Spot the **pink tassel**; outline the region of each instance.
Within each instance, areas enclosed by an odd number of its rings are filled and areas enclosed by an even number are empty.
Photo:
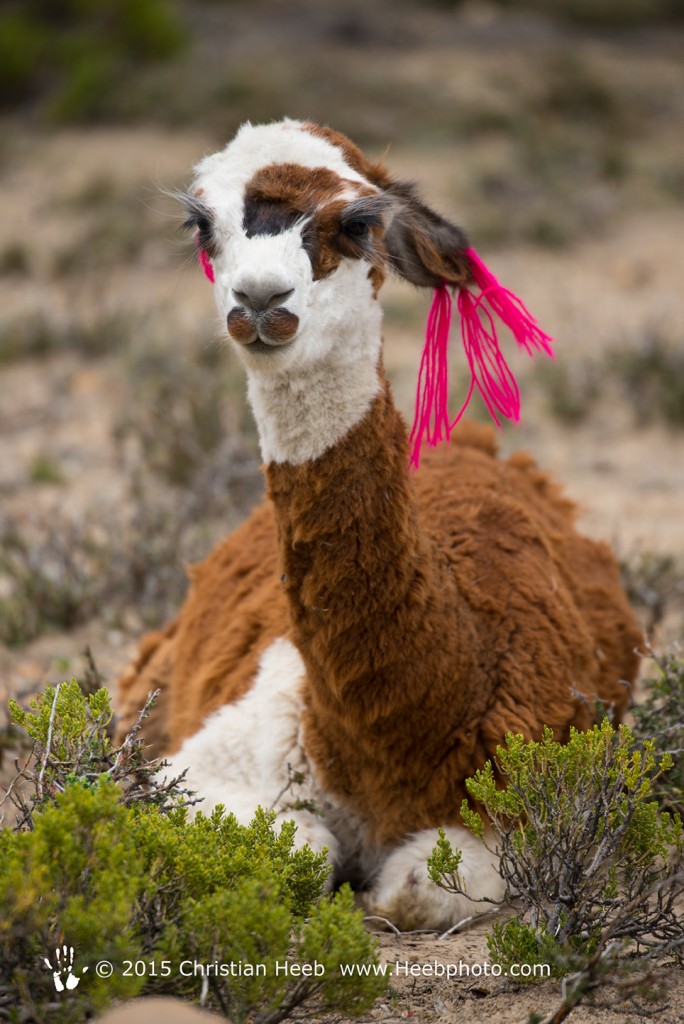
[[[500,350],[494,317],[498,317],[512,332],[517,342],[530,356],[538,349],[553,357],[552,338],[542,330],[519,298],[502,286],[472,248],[466,251],[480,294],[476,297],[466,288],[460,288],[457,302],[460,315],[462,340],[470,368],[471,382],[465,401],[453,420],[448,415],[448,382],[447,351],[451,312],[451,303],[446,284],[441,284],[436,290],[428,318],[425,345],[420,366],[414,422],[409,442],[411,448],[410,465],[418,469],[423,439],[433,447],[440,441],[449,439],[451,431],[463,416],[476,386],[497,427],[501,425],[498,413],[516,422],[520,419],[520,394],[516,380]]]
[[[205,250],[200,247],[198,239],[197,243],[198,255],[201,266],[208,280],[213,284],[215,281],[213,266]]]
[[[474,249],[470,248],[466,253],[476,282],[482,291],[481,300],[487,301],[492,310],[512,332],[517,342],[532,356],[535,350],[541,350],[553,358],[552,337],[542,330],[520,299],[508,289],[504,288],[482,261]]]

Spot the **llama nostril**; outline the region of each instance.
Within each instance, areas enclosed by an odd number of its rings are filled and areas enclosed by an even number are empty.
[[[274,292],[271,288],[263,288],[253,287],[249,291],[233,289],[233,297],[238,304],[251,311],[257,313],[277,308],[285,303],[294,293],[294,288]]]
[[[272,295],[266,307],[270,309],[276,308],[284,304],[294,293],[294,288],[289,288],[291,289]]]

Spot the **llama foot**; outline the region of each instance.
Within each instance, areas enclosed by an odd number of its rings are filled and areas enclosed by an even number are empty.
[[[411,837],[401,846],[393,850],[382,864],[373,886],[364,901],[369,914],[384,917],[402,931],[424,928],[446,930],[460,921],[493,909],[494,904],[474,902],[465,896],[448,893],[431,881],[427,871],[427,861],[438,839],[438,830],[425,830]],[[444,829],[454,849],[462,850],[461,872],[469,895],[473,900],[484,899],[498,900],[503,896],[504,884],[498,873],[497,859],[487,851],[481,841],[459,826]]]
[[[313,813],[308,811],[283,812],[277,814],[274,826],[278,830],[285,822],[294,821],[296,830],[293,841],[293,849],[298,850],[306,846],[310,847],[315,853],[319,854],[325,851],[328,863],[333,867],[339,858],[339,844],[332,832],[328,829],[322,820]]]

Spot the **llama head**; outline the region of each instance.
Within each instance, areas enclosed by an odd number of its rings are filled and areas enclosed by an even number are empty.
[[[377,365],[380,343],[380,313],[377,293],[389,269],[417,285],[433,287],[444,281],[459,285],[469,281],[470,272],[465,253],[468,244],[461,231],[420,202],[412,186],[393,181],[382,165],[369,162],[347,138],[333,131],[293,120],[260,126],[244,125],[223,151],[205,158],[197,165],[194,186],[184,200],[189,214],[186,226],[195,229],[197,245],[213,265],[216,302],[228,334],[249,372],[258,376],[298,374],[333,361],[343,364],[366,355]]]

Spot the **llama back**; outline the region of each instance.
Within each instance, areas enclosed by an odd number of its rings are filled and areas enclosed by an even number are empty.
[[[515,583],[521,613],[515,627],[522,637],[534,633],[532,619],[538,613],[552,623],[556,641],[546,643],[549,667],[556,661],[555,649],[563,665],[567,664],[567,651],[577,651],[577,711],[561,729],[558,719],[559,707],[552,704],[543,720],[543,704],[537,710],[534,734],[542,724],[556,725],[560,736],[565,736],[571,724],[581,728],[589,726],[595,709],[603,704],[619,722],[628,703],[639,662],[637,651],[644,638],[622,588],[618,565],[608,545],[581,535],[575,530],[576,506],[526,452],[517,452],[506,460],[499,460],[494,429],[469,421],[456,428],[450,445],[428,451],[415,481],[423,516],[434,538],[442,538],[444,557],[461,582],[461,591],[466,594],[489,639],[501,636],[500,618],[512,598],[511,583]],[[535,674],[537,681],[532,699],[538,702],[548,668],[541,662]],[[551,598],[542,610],[539,600],[546,590]]]
[[[602,708],[609,708],[618,721],[627,704],[638,661],[634,651],[641,636],[620,589],[615,562],[603,546],[573,535],[574,507],[527,456],[498,461],[491,433],[474,425],[461,430],[448,448],[436,449],[408,482],[428,547],[414,552],[415,576],[410,578],[407,603],[368,627],[367,636],[374,628],[380,639],[372,652],[348,645],[342,669],[359,681],[348,687],[345,702],[320,697],[325,684],[320,667],[312,664],[305,729],[306,745],[327,789],[343,801],[352,799],[378,844],[393,843],[411,831],[458,824],[466,778],[492,756],[508,731],[535,739],[547,724],[558,739],[567,739],[571,727],[588,728]],[[344,620],[355,615],[353,599],[343,609],[337,588],[335,614],[324,621],[344,638],[350,631]],[[345,501],[346,489],[338,487],[337,502]],[[348,445],[358,451],[355,437]]]

